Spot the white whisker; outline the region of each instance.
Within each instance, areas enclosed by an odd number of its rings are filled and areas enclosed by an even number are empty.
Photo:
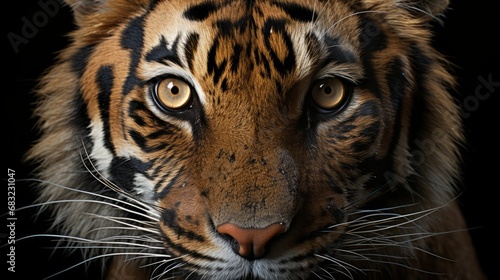
[[[336,278],[326,269],[322,267],[319,267],[319,269],[323,271],[323,272],[329,276],[329,279],[335,280]],[[319,279],[323,279],[324,278],[320,276],[316,273],[314,273],[317,278]]]
[[[103,219],[117,223],[118,224],[125,225],[128,227],[121,227],[123,230],[123,228],[128,229],[138,230],[155,234],[159,234],[158,230],[155,230],[151,228],[146,228],[136,225],[122,221],[113,217],[109,217],[97,215],[92,213],[85,213],[88,215],[99,219]],[[108,227],[101,227],[93,229],[92,231],[96,230],[105,229],[110,229],[114,227],[110,226]],[[138,221],[134,220],[139,223],[144,223],[139,221]]]
[[[143,206],[146,209],[151,209],[159,207],[144,202],[136,198],[128,193],[108,179],[100,173],[94,165],[87,150],[86,150],[85,146],[82,141],[82,146],[87,160],[84,159],[82,153],[80,153],[80,157],[84,166],[88,171],[88,173],[92,175],[96,180],[100,182],[105,186],[109,188],[117,193],[121,194],[130,199],[139,205]],[[90,169],[86,163],[88,161],[92,169]]]
[[[351,269],[355,270],[360,271],[359,269],[351,264],[342,261],[333,257],[327,255],[323,255],[315,254],[315,256],[329,261],[330,262],[343,269],[341,270],[337,270],[337,271],[350,279],[354,279],[354,278],[350,270]]]
[[[154,277],[151,278],[151,280],[163,278],[162,277],[173,270],[177,269],[185,265],[183,263],[179,263],[169,268],[167,268],[162,272],[158,275]]]
[[[92,257],[91,257],[71,266],[60,271],[45,278],[44,279],[44,280],[49,279],[66,272],[79,266],[97,259],[101,259],[110,257],[123,256],[134,256],[141,255],[147,257],[169,257],[164,255],[159,254],[143,253],[141,253],[119,252],[121,253],[112,253],[99,255]]]
[[[123,204],[139,210],[146,211],[147,213],[155,215],[154,217],[149,216],[142,213],[125,208],[109,202],[96,200],[83,200],[79,199],[48,201],[44,202],[21,207],[16,210],[20,211],[26,209],[48,205],[52,204],[63,203],[83,202],[86,203],[96,203],[108,205],[130,213],[139,215],[155,221],[155,218],[159,218],[159,212],[154,208],[150,207],[150,205],[146,204],[139,205],[111,197],[99,194],[78,189],[70,188],[56,183],[35,179],[26,179],[30,181],[48,184],[67,190],[88,195],[91,196],[105,199],[114,202]]]
[[[52,234],[34,234],[36,235],[31,235],[23,237],[17,239],[18,242],[28,239],[37,238],[55,238],[59,241],[69,241],[78,243],[83,244],[95,244],[118,245],[126,245],[143,248],[154,249],[164,249],[164,247],[155,247],[145,244],[141,243],[123,242],[112,241],[102,240],[96,240],[83,238],[79,237],[62,235]],[[120,236],[114,236],[117,240]],[[60,247],[56,247],[56,249],[58,248]]]

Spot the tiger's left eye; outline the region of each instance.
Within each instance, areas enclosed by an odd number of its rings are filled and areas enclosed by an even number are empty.
[[[322,111],[329,112],[337,110],[341,108],[345,104],[349,97],[349,92],[348,87],[342,79],[332,77],[328,78],[322,79],[316,82],[311,89],[310,93],[310,97],[314,104]]]
[[[154,95],[155,99],[159,105],[165,109],[170,110],[178,111],[179,110],[187,109],[191,103],[192,99],[192,90],[190,85],[184,81],[180,79],[176,78],[166,78],[156,83],[154,90]]]

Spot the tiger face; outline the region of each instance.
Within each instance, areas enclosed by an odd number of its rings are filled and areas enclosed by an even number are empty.
[[[40,162],[41,202],[53,201],[55,224],[62,228],[63,235],[72,245],[95,244],[98,249],[87,249],[85,258],[103,257],[109,279],[121,279],[122,268],[140,279],[309,279],[377,278],[426,279],[480,274],[466,231],[442,234],[466,228],[454,200],[453,182],[458,173],[457,143],[462,140],[459,116],[447,89],[454,83],[443,64],[443,58],[430,46],[428,23],[447,6],[446,1],[283,1],[133,1],[72,1],[70,1],[78,28],[72,35],[73,43],[61,54],[59,62],[41,82],[39,114],[43,135],[29,156]],[[459,253],[455,241],[464,244]],[[470,267],[459,266],[466,261]]]

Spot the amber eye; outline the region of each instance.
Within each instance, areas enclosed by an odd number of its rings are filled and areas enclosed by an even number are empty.
[[[191,104],[192,96],[192,91],[190,85],[184,81],[180,79],[176,78],[165,78],[157,83],[155,87],[155,100],[164,108],[170,110],[182,110],[187,108]]]
[[[319,109],[328,112],[334,111],[340,109],[345,103],[349,97],[349,91],[344,81],[338,78],[330,77],[332,78],[328,78],[322,79],[315,83],[311,90],[310,95],[311,99],[318,108]]]

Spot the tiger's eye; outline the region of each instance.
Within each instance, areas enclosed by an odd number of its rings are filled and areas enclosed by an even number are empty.
[[[180,110],[185,108],[189,104],[192,99],[192,94],[190,85],[182,80],[175,78],[166,78],[157,83],[155,90],[156,97],[161,106],[171,110]]]
[[[335,78],[329,78],[318,81],[313,87],[311,91],[311,98],[314,103],[321,109],[331,111],[339,108],[343,105],[346,100],[348,96],[346,88],[342,80]]]

